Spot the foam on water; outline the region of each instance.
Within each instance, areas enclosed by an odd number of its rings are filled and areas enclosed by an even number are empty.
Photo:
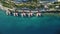
[[[56,32],[60,30],[59,27],[60,29],[60,17],[52,16],[44,16],[38,17],[34,17],[28,18],[30,17],[26,18],[28,17],[17,17],[11,16],[7,16],[4,11],[0,10],[0,33],[3,34],[55,34],[56,33],[57,34],[59,32]]]

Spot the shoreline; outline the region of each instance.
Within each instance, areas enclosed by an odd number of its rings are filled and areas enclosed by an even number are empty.
[[[52,16],[56,16],[56,15],[60,16],[60,12],[60,11],[56,10],[58,11],[53,10],[55,11],[41,11],[43,12],[38,11],[42,14],[39,16],[43,15]],[[8,14],[9,13],[8,9],[11,10],[12,13],[14,13],[15,9],[14,8],[12,9],[2,6],[1,2],[0,4],[0,8],[1,10],[5,10],[7,13]],[[29,10],[24,10],[25,13],[29,14],[30,10],[29,12]],[[18,13],[23,13],[23,10],[18,10]],[[39,12],[37,11],[31,11],[33,13],[36,15],[35,13]],[[59,14],[55,14],[55,13],[59,13]],[[17,16],[17,13],[16,14]]]
[[[42,16],[51,16],[60,17],[60,13],[41,13]],[[9,16],[11,16],[10,14]],[[33,15],[32,17],[34,17]],[[5,15],[6,15],[6,14],[5,13]],[[18,17],[19,17],[19,16],[18,15]],[[35,17],[36,17],[36,16],[35,15]],[[40,15],[40,17],[41,17],[41,16]]]

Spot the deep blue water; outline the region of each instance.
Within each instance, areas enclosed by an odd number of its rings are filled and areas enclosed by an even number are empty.
[[[20,17],[8,16],[6,15],[4,11],[0,10],[0,34],[59,34],[60,32],[60,17],[58,16],[59,17],[55,16],[47,16],[37,17],[33,17],[29,18],[28,16],[28,18],[24,17],[26,18],[22,17],[24,18]]]

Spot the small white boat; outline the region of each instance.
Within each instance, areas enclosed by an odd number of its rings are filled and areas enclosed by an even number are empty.
[[[34,13],[29,13],[28,15],[29,17],[34,15],[32,14]]]
[[[31,16],[33,16],[33,12],[32,14],[31,10],[28,14],[29,18]]]
[[[26,16],[26,13],[21,13],[22,18],[24,16]]]
[[[15,16],[16,16],[14,12],[13,14]]]
[[[16,16],[18,16],[18,13],[16,13]]]
[[[39,10],[36,14],[36,16],[41,16],[41,12],[40,14]]]
[[[41,16],[41,13],[37,13],[36,16]]]
[[[7,10],[6,11],[6,15],[11,15],[11,13],[9,9]]]
[[[18,13],[13,13],[14,16],[18,16]]]
[[[27,15],[26,14],[23,9],[23,12],[21,14],[22,17]]]

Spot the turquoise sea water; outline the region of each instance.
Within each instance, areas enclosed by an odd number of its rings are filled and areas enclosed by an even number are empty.
[[[34,17],[28,18],[30,17],[26,18],[28,17],[22,17],[24,18],[20,17],[8,16],[6,15],[4,11],[0,10],[0,34],[59,34],[60,30],[60,17],[52,16],[44,16],[38,17]]]

